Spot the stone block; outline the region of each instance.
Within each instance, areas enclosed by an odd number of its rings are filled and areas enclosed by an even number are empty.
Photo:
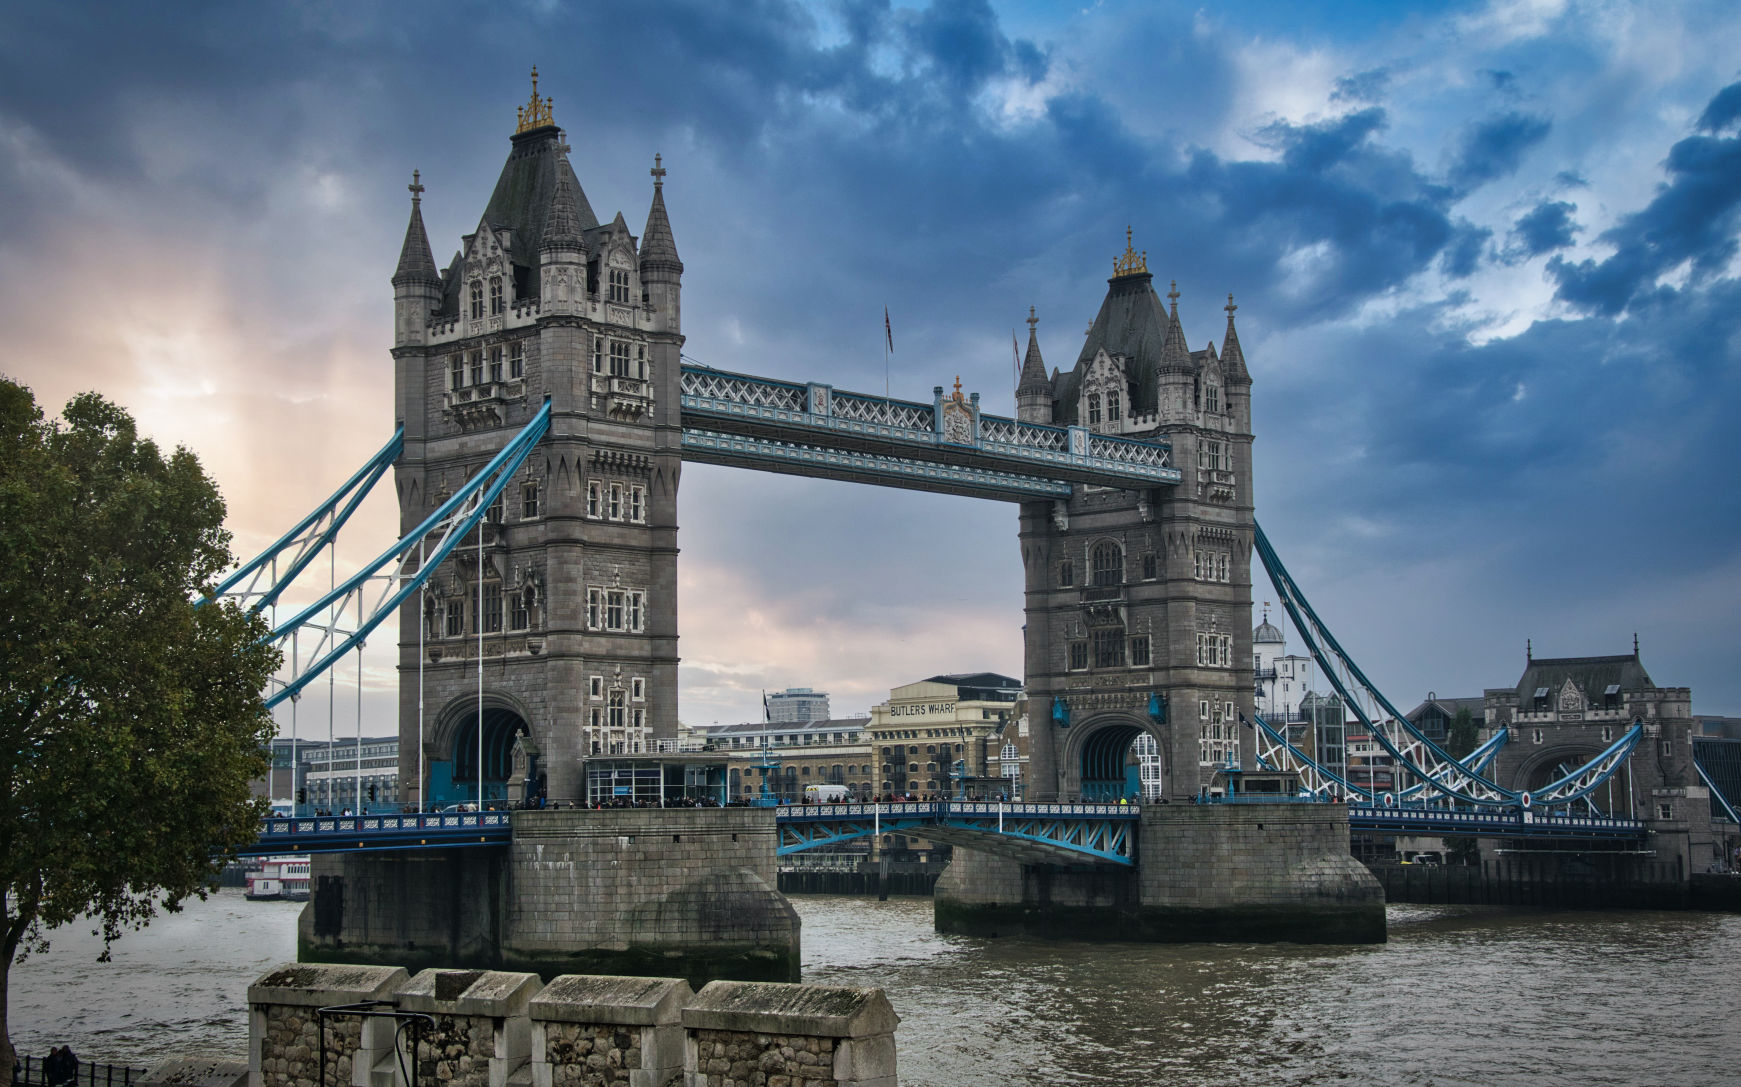
[[[755,982],[714,981],[705,986],[682,1011],[682,1023],[687,1031],[714,1030],[836,1038],[860,1037],[894,1032],[899,1020],[882,989]]]

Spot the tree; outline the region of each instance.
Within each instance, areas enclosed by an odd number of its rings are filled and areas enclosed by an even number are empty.
[[[0,911],[0,1074],[15,1064],[8,1023],[9,975],[14,960],[46,947],[46,931],[86,917],[108,943],[192,895],[201,895],[222,860],[257,835],[265,802],[251,798],[250,782],[265,772],[272,725],[261,691],[279,662],[261,620],[228,603],[193,607],[192,596],[230,563],[223,501],[193,454],[182,447],[166,458],[137,432],[128,413],[93,393],[69,401],[60,422],[45,421],[30,390],[0,376]]]
[[[1460,761],[1477,747],[1479,736],[1479,728],[1468,707],[1459,707],[1448,728],[1446,750]],[[1480,857],[1476,839],[1470,836],[1451,836],[1443,839],[1448,862],[1466,864],[1474,863]]]

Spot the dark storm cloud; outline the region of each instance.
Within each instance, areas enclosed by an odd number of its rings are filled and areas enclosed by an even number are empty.
[[[1572,245],[1578,228],[1572,217],[1576,209],[1576,205],[1563,201],[1550,201],[1542,203],[1518,219],[1514,225],[1513,233],[1522,256],[1533,257]]]
[[[1547,119],[1515,112],[1488,118],[1469,127],[1463,134],[1448,170],[1448,177],[1452,185],[1465,192],[1515,172],[1526,152],[1547,137],[1552,127]]]
[[[1454,279],[1466,278],[1475,272],[1487,250],[1493,234],[1492,229],[1477,226],[1466,221],[1460,220],[1455,225],[1453,236],[1445,248],[1442,259],[1442,267],[1447,276]]]
[[[1737,231],[1741,226],[1741,136],[1692,135],[1673,145],[1663,166],[1669,178],[1645,209],[1625,215],[1600,237],[1617,251],[1601,261],[1587,259],[1576,263],[1555,257],[1548,268],[1558,285],[1558,297],[1585,311],[1606,315],[1620,314],[1641,299],[1660,293],[1656,280],[1686,265],[1692,282],[1698,283],[1724,271],[1737,252]],[[1722,89],[1710,102],[1699,122],[1701,132],[1714,132],[1731,123],[1741,109],[1741,82]]]
[[[1331,100],[1356,103],[1377,103],[1390,84],[1391,76],[1388,69],[1378,68],[1335,79]]]

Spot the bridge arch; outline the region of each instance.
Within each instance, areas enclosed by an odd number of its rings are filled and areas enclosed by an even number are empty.
[[[479,802],[479,697],[475,693],[455,697],[439,710],[424,743],[431,805]],[[519,699],[501,691],[485,691],[482,698],[482,801],[507,801],[507,782],[512,770],[512,753],[515,740],[520,735],[533,736],[530,713]]]
[[[1135,799],[1141,796],[1140,769],[1136,766],[1132,748],[1138,738],[1145,735],[1153,739],[1157,756],[1162,759],[1162,774],[1169,772],[1164,760],[1168,747],[1167,738],[1151,720],[1131,712],[1116,711],[1097,714],[1086,719],[1070,731],[1061,759],[1067,792],[1084,800],[1113,801],[1126,797]]]
[[[1543,787],[1565,776],[1567,771],[1583,766],[1598,757],[1609,746],[1594,739],[1570,739],[1550,740],[1538,751],[1533,751],[1518,763],[1508,784],[1513,789],[1538,794]],[[1629,787],[1631,769],[1630,762],[1609,779],[1609,784],[1593,793],[1588,799],[1601,812],[1620,816],[1629,815]]]

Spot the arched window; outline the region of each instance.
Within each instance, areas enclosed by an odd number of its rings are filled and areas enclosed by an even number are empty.
[[[1122,547],[1109,541],[1097,544],[1092,553],[1092,584],[1096,587],[1106,587],[1122,585],[1123,580],[1123,562]]]
[[[1110,390],[1107,394],[1107,421],[1116,423],[1121,417],[1121,398],[1119,392]]]
[[[490,279],[489,294],[490,315],[497,316],[502,314],[504,307],[503,280],[501,276],[495,276]]]
[[[1202,399],[1204,412],[1217,413],[1221,412],[1221,402],[1219,386],[1211,382],[1206,382],[1203,387]]]
[[[1101,420],[1101,406],[1099,394],[1095,393],[1088,396],[1088,426],[1098,425]]]
[[[470,314],[472,320],[481,320],[483,316],[483,287],[480,280],[472,280],[469,286]]]

